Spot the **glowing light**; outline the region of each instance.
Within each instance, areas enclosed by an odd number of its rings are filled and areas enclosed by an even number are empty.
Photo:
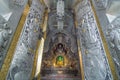
[[[58,71],[59,74],[62,74],[64,72],[62,71]]]

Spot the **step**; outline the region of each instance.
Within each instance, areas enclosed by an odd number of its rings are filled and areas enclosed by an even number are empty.
[[[81,80],[81,77],[79,76],[66,75],[47,75],[49,76],[41,77],[41,80]]]

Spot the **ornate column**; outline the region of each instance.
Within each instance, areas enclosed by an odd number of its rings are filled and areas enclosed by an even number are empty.
[[[96,21],[96,19],[93,11],[89,0],[85,0],[81,2],[76,8],[76,13],[78,24],[77,32],[80,42],[81,51],[83,59],[83,63],[85,78],[87,80],[113,80],[113,79],[110,67],[108,61],[106,54],[106,52],[104,48],[102,40],[99,32],[98,25]]]
[[[98,0],[93,0],[91,1],[92,5],[92,6],[94,10],[97,22],[99,26],[98,25],[101,35],[101,36],[103,40],[104,46],[105,44],[105,48],[107,51],[107,56],[111,69],[114,79],[117,80],[120,75],[120,73],[119,75],[120,71],[117,63],[119,62],[118,58],[116,57],[115,56],[117,51],[118,53],[117,49],[114,48],[113,50],[112,44],[113,45],[111,41],[112,39],[113,41],[113,36],[115,36],[119,35],[118,30],[120,29],[118,28],[114,28],[113,23],[115,26],[115,24],[117,25],[119,21],[120,20],[117,20],[119,17],[111,23],[109,22],[107,16],[106,17],[106,12],[107,8],[109,8],[112,1],[110,0],[103,0],[105,1],[101,0],[96,1]],[[118,31],[117,33],[115,30],[118,29],[117,31]],[[107,4],[106,5],[106,6],[103,5]],[[100,5],[102,6],[97,6]],[[119,78],[120,80],[120,77]]]
[[[76,32],[77,44],[78,52],[80,65],[81,79],[84,80],[85,80],[84,68],[83,61],[83,56],[81,51],[81,47],[80,43],[81,45],[79,33],[78,31],[79,29],[78,23],[79,25],[78,21],[79,22],[77,19],[77,15],[76,17],[77,13],[74,13],[75,17],[74,15],[74,19],[75,21],[74,22],[76,30]],[[79,3],[78,2],[78,4],[79,4]],[[77,5],[76,4],[76,6],[77,6]]]
[[[47,24],[48,18],[48,10],[45,11],[45,12],[43,26],[42,24],[42,29],[43,35],[40,40],[37,51],[37,58],[36,69],[34,77],[35,75],[34,79],[35,78],[39,79],[38,78],[40,79],[40,74],[41,70],[42,60],[43,52],[44,44],[46,37]]]
[[[57,21],[58,29],[59,31],[63,30],[64,23],[63,20],[65,12],[64,7],[64,1],[60,0],[58,0],[57,5]]]
[[[42,23],[42,18],[44,10],[44,6],[38,1],[40,0],[34,0],[30,9],[30,11],[26,19],[23,30],[22,31],[21,35],[18,42],[15,52],[15,54],[12,61],[11,65],[9,69],[8,75],[6,79],[9,80],[29,80],[31,75],[33,64],[34,57],[36,49],[37,41],[38,43],[39,35],[41,34],[39,25]]]

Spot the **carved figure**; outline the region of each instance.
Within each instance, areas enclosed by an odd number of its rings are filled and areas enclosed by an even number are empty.
[[[12,32],[7,25],[8,24],[3,24],[3,29],[0,29],[0,51],[2,51],[3,47],[4,49],[8,41],[9,37],[9,36],[11,33]]]
[[[22,6],[21,7],[24,5],[25,1],[26,0],[14,0],[14,4],[18,6]]]
[[[106,8],[108,3],[108,0],[95,0],[96,4],[97,7],[100,8]]]
[[[116,52],[119,53],[118,55],[119,55],[118,57],[120,57],[120,35],[120,29],[117,28],[113,30],[110,32],[110,35],[111,45],[114,49],[115,47]]]
[[[39,15],[40,14],[42,15],[38,17],[42,17],[43,12],[41,11],[42,7],[41,9],[42,6],[40,2],[39,1],[40,0],[34,0],[32,5],[31,6],[29,14],[25,22],[25,24],[23,30],[23,31],[20,38],[18,42],[18,44],[16,48],[14,57],[11,64],[7,78],[7,80],[28,80],[30,79],[30,75],[32,70],[32,66],[34,58],[34,54],[32,53],[35,53],[36,49],[36,45],[38,40],[39,33],[41,32],[38,31],[40,31],[39,28],[40,23],[37,20],[38,16],[35,15],[37,14]],[[35,5],[35,3],[36,3],[38,2],[38,4]],[[40,34],[40,39],[41,37],[41,35],[43,34]],[[16,1],[20,1],[19,0],[16,0]],[[20,0],[21,1],[22,1],[24,0]]]

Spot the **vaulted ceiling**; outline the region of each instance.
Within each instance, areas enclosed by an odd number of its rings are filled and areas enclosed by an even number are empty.
[[[65,2],[65,8],[72,8],[80,2],[82,0],[64,0]],[[44,1],[48,8],[53,9],[57,8],[56,7],[56,4],[58,0],[44,0]]]

